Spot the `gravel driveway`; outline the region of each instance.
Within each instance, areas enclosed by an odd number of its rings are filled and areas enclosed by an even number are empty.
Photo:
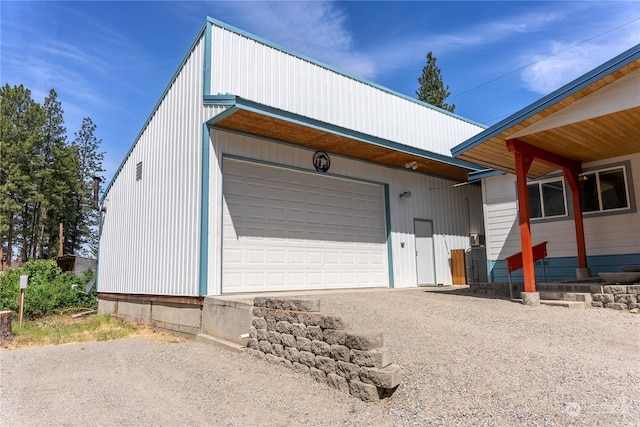
[[[322,311],[353,316],[355,328],[376,329],[384,333],[385,343],[392,351],[394,362],[402,366],[406,378],[392,397],[379,403],[365,403],[281,366],[275,366],[246,354],[237,354],[198,343],[162,343],[139,338],[8,351],[0,352],[0,426],[58,425],[160,425],[164,426],[203,425],[225,426],[442,425],[506,425],[640,425],[640,316],[607,309],[574,310],[548,306],[529,307],[503,300],[463,296],[454,291],[429,291],[414,289],[320,294]]]

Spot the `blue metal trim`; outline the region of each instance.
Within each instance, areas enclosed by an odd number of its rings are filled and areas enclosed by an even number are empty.
[[[200,221],[200,248],[199,271],[199,296],[207,295],[208,289],[208,263],[209,259],[208,248],[208,242],[209,234],[208,230],[209,216],[209,174],[210,152],[210,143],[209,128],[206,123],[202,125],[202,144],[201,175],[201,198]]]
[[[582,89],[630,63],[640,58],[640,43],[612,59],[535,102],[471,138],[456,146],[451,149],[452,156],[456,157],[510,128],[554,104],[559,102]]]
[[[101,204],[105,198],[113,184],[119,175],[121,171],[148,125],[173,84],[178,76],[195,47],[204,33],[208,23],[205,22],[186,54],[181,61],[179,66],[160,97],[153,108],[152,111],[145,122],[118,168],[114,174],[112,179],[105,189],[101,199]]]
[[[503,175],[506,173],[505,172],[494,169],[486,169],[478,171],[470,172],[467,175],[467,180],[470,181],[474,181],[483,179],[499,175]]]
[[[212,26],[210,22],[205,22],[204,39],[205,44],[204,47],[205,51],[204,52],[203,77],[203,97],[210,95],[211,80],[212,60],[211,54],[212,44]]]
[[[238,97],[236,97],[234,107],[240,109],[264,115],[297,124],[357,140],[374,145],[413,155],[419,156],[431,160],[446,164],[476,171],[481,169],[481,167],[472,163],[436,153],[369,135],[353,130],[348,129],[338,126],[268,106]],[[227,116],[218,115],[209,120],[208,123],[213,125],[235,111],[224,110],[226,111],[220,114],[227,114]],[[220,98],[225,104],[222,105],[229,105],[230,100],[228,95],[221,95]],[[213,96],[208,99],[215,100],[217,96]]]
[[[204,105],[235,105],[236,101],[236,95],[227,95],[217,94],[219,95],[204,94],[203,101]]]
[[[387,233],[387,243],[388,265],[389,287],[394,289],[395,285],[393,263],[393,256],[391,228],[390,205],[389,185],[384,183],[385,210],[385,214],[386,218],[385,222]]]
[[[395,91],[372,82],[341,71],[335,68],[307,56],[300,54],[274,43],[211,17],[207,17],[207,22],[211,23],[224,29],[228,30],[285,53],[296,57],[351,79],[383,91],[393,95],[428,108],[435,110],[468,123],[478,126],[482,128],[486,128],[486,126],[471,120],[435,106],[418,100],[401,93]]]

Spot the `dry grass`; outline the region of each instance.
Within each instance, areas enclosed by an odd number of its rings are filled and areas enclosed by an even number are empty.
[[[24,321],[21,328],[17,322],[13,322],[12,329],[14,336],[12,340],[0,342],[0,349],[7,350],[79,342],[101,341],[132,337],[144,337],[155,341],[170,342],[186,342],[184,338],[174,336],[164,332],[158,331],[146,326],[137,324],[124,322],[107,314],[91,315],[78,318],[73,318],[69,316],[50,316],[32,321]]]

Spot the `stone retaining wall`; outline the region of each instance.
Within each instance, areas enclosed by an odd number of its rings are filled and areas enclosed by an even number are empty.
[[[351,320],[341,316],[320,313],[320,300],[291,299],[256,297],[254,301],[252,324],[247,345],[250,353],[261,358],[290,367],[297,372],[310,375],[318,381],[365,401],[375,401],[391,395],[398,386],[402,378],[402,372],[399,366],[391,363],[390,349],[384,347],[382,332],[351,331]]]
[[[592,307],[607,308],[621,310],[634,310],[637,312],[640,308],[640,284],[634,285],[606,285],[601,287],[602,293],[592,293]]]

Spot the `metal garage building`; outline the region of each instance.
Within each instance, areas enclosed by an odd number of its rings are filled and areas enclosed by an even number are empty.
[[[453,185],[466,181],[467,172],[480,170],[474,164],[450,157],[449,149],[483,130],[480,125],[366,81],[360,80],[208,17],[200,33],[105,192],[99,255],[98,290],[103,299],[146,297],[170,302],[197,303],[203,296],[268,291],[374,287],[407,287],[451,283],[450,250],[470,248],[469,234],[483,234],[481,190],[476,185]]]

